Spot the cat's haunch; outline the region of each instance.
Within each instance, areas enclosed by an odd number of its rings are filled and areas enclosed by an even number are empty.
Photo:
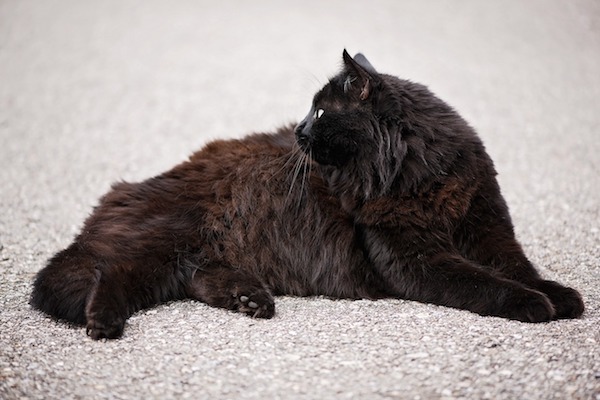
[[[579,293],[573,289],[541,278],[516,241],[509,212],[498,186],[494,166],[477,134],[454,110],[421,85],[378,72],[361,53],[353,57],[343,52],[344,68],[315,95],[308,115],[297,127],[286,126],[273,133],[251,135],[241,140],[213,141],[174,169],[140,183],[118,183],[103,197],[70,247],[56,254],[37,275],[31,299],[32,306],[58,319],[85,325],[92,339],[121,337],[127,318],[137,310],[175,299],[190,298],[260,318],[271,318],[275,315],[274,295],[285,295],[359,299],[400,298],[449,306],[481,314],[530,322],[579,317],[585,309]]]

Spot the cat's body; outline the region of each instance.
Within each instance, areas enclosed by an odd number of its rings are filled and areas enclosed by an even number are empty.
[[[367,298],[398,297],[462,308],[485,315],[493,315],[531,322],[577,317],[584,311],[577,291],[540,278],[515,239],[508,210],[497,186],[493,164],[473,130],[448,106],[422,86],[377,73],[363,56],[350,57],[344,52],[345,69],[316,95],[310,114],[296,128],[286,127],[273,134],[255,134],[239,140],[213,142],[192,156],[190,160],[157,177],[138,184],[118,183],[101,201],[72,245],[55,256],[36,278],[31,304],[55,317],[86,325],[92,338],[121,336],[126,319],[135,311],[167,300],[190,298],[264,318],[274,316],[273,295],[323,295],[335,298]]]

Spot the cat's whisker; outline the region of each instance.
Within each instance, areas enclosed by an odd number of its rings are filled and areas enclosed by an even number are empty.
[[[284,164],[279,169],[275,171],[267,181],[267,183],[271,181],[274,177],[278,176],[281,172],[285,170],[293,160],[295,156],[296,156],[300,153],[301,149],[297,146],[292,146],[292,147],[291,151],[282,156],[281,158],[285,160]]]
[[[295,167],[298,161],[298,157],[302,156],[301,155],[300,149],[293,147],[291,151],[286,155],[287,159],[287,160],[282,168],[282,169],[286,168],[286,170],[290,163],[294,163],[294,167],[290,169],[286,176],[286,181],[290,179],[290,178],[293,174],[295,170]]]
[[[296,155],[298,157],[291,173],[293,176],[290,183],[290,188],[286,197],[286,205],[293,193],[293,189],[299,178],[300,180],[300,190],[299,195],[297,198],[297,206],[299,207],[301,203],[304,193],[308,186],[312,165],[311,161],[312,157],[311,152],[307,153],[303,151],[300,147],[296,147],[295,157]],[[302,176],[300,179],[299,176],[302,170]]]
[[[312,150],[311,150],[308,155],[308,160],[309,170],[308,174],[309,184],[310,182],[310,178],[312,175],[312,169],[313,165],[312,158]]]
[[[300,195],[300,196],[298,200],[300,202],[303,195],[304,194],[305,186],[307,178],[307,172],[308,154],[304,153],[302,157],[302,164],[303,173],[301,182]]]
[[[302,163],[304,155],[304,153],[298,153],[298,157],[294,165],[294,167],[292,171],[292,179],[290,184],[290,188],[286,197],[286,205],[293,191],[294,186],[299,174],[302,167]]]

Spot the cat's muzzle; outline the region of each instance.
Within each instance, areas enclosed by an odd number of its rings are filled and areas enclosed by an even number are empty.
[[[307,124],[303,121],[295,127],[295,131],[296,140],[301,149],[307,153],[310,149],[311,136],[310,133],[310,127],[307,127]]]

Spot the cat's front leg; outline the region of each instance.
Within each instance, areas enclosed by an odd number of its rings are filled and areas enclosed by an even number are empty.
[[[495,181],[489,181],[474,198],[467,214],[457,228],[454,234],[454,242],[464,256],[508,279],[517,281],[527,286],[544,293],[550,298],[556,311],[555,318],[576,318],[582,315],[584,306],[581,296],[576,290],[564,286],[556,282],[543,280],[532,264],[527,258],[521,246],[516,239],[508,209]]]
[[[483,315],[497,316],[527,322],[544,322],[554,318],[555,310],[550,300],[545,294],[514,281],[498,277],[481,267],[460,256],[447,241],[443,240],[443,235],[430,232],[416,232],[409,229],[398,230],[375,228],[366,228],[364,238],[369,257],[376,271],[387,284],[390,292],[401,298],[468,310]]]
[[[188,296],[212,306],[237,311],[255,318],[273,318],[275,311],[275,304],[272,295],[258,279],[252,275],[241,270],[232,268],[215,263],[196,271],[191,281],[186,288]]]
[[[562,285],[554,281],[544,280],[539,280],[530,284],[531,287],[542,292],[548,296],[552,302],[556,312],[555,318],[560,319],[568,319],[580,317],[584,311],[584,304],[581,295],[574,289]]]

